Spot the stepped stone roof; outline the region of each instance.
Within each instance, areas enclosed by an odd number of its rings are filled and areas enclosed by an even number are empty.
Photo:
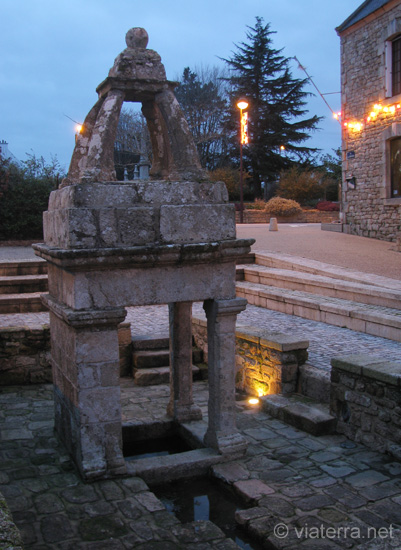
[[[340,25],[336,29],[337,33],[341,33],[345,30],[387,4],[391,0],[366,0]]]

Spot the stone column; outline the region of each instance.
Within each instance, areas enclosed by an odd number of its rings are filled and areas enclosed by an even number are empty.
[[[192,302],[178,302],[169,304],[170,358],[170,401],[166,412],[178,422],[183,422],[202,419],[201,409],[193,404],[192,379]]]
[[[224,454],[244,454],[247,444],[242,435],[237,432],[235,416],[235,326],[237,314],[246,308],[247,300],[239,298],[225,300],[208,300],[203,303],[207,318],[208,350],[209,399],[208,406],[208,428],[204,440],[206,445],[215,449]]]
[[[47,296],[44,300],[50,311],[51,343],[55,412],[55,428],[60,438],[73,458],[82,476],[88,480],[125,473],[126,467],[122,452],[121,406],[119,376],[118,324],[124,320],[126,313],[125,308],[116,308],[104,310],[73,310]]]

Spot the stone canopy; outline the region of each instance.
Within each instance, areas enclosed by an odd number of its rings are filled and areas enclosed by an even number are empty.
[[[80,182],[110,182],[116,180],[113,152],[118,122],[123,102],[142,102],[142,112],[146,120],[152,144],[153,160],[150,176],[155,179],[194,180],[205,180],[206,176],[200,164],[196,149],[187,123],[173,92],[177,84],[167,80],[165,70],[158,53],[146,48],[148,40],[147,32],[141,28],[132,28],[126,35],[127,48],[117,56],[108,76],[97,88],[99,99],[86,117],[81,131],[78,136],[67,177],[62,181],[62,186]]]

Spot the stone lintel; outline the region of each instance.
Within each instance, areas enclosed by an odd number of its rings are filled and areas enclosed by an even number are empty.
[[[109,308],[101,310],[99,309],[82,310],[78,311],[68,307],[54,300],[49,294],[41,295],[42,300],[52,313],[72,327],[77,328],[116,326],[124,321],[127,313],[124,307]]]
[[[112,90],[119,90],[125,92],[125,101],[138,102],[153,100],[157,94],[169,89],[174,90],[179,83],[172,81],[162,81],[154,79],[133,79],[109,76],[103,81],[99,85],[96,90],[100,98],[107,95]]]
[[[236,257],[248,253],[254,241],[253,239],[236,239],[222,242],[146,246],[86,249],[67,249],[53,248],[41,243],[32,245],[37,255],[57,266],[75,271],[85,271],[93,269],[100,270],[107,270],[111,268],[140,268],[159,267],[163,265],[174,265],[234,262]]]

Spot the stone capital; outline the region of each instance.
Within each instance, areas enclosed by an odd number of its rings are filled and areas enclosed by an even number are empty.
[[[125,308],[121,307],[102,309],[88,309],[76,311],[58,302],[48,294],[42,296],[42,300],[52,313],[72,327],[77,328],[85,328],[115,326],[124,321],[127,313]]]
[[[220,300],[206,300],[203,306],[207,316],[212,315],[216,317],[236,315],[245,309],[247,304],[247,300],[243,298],[232,298],[234,299]]]

